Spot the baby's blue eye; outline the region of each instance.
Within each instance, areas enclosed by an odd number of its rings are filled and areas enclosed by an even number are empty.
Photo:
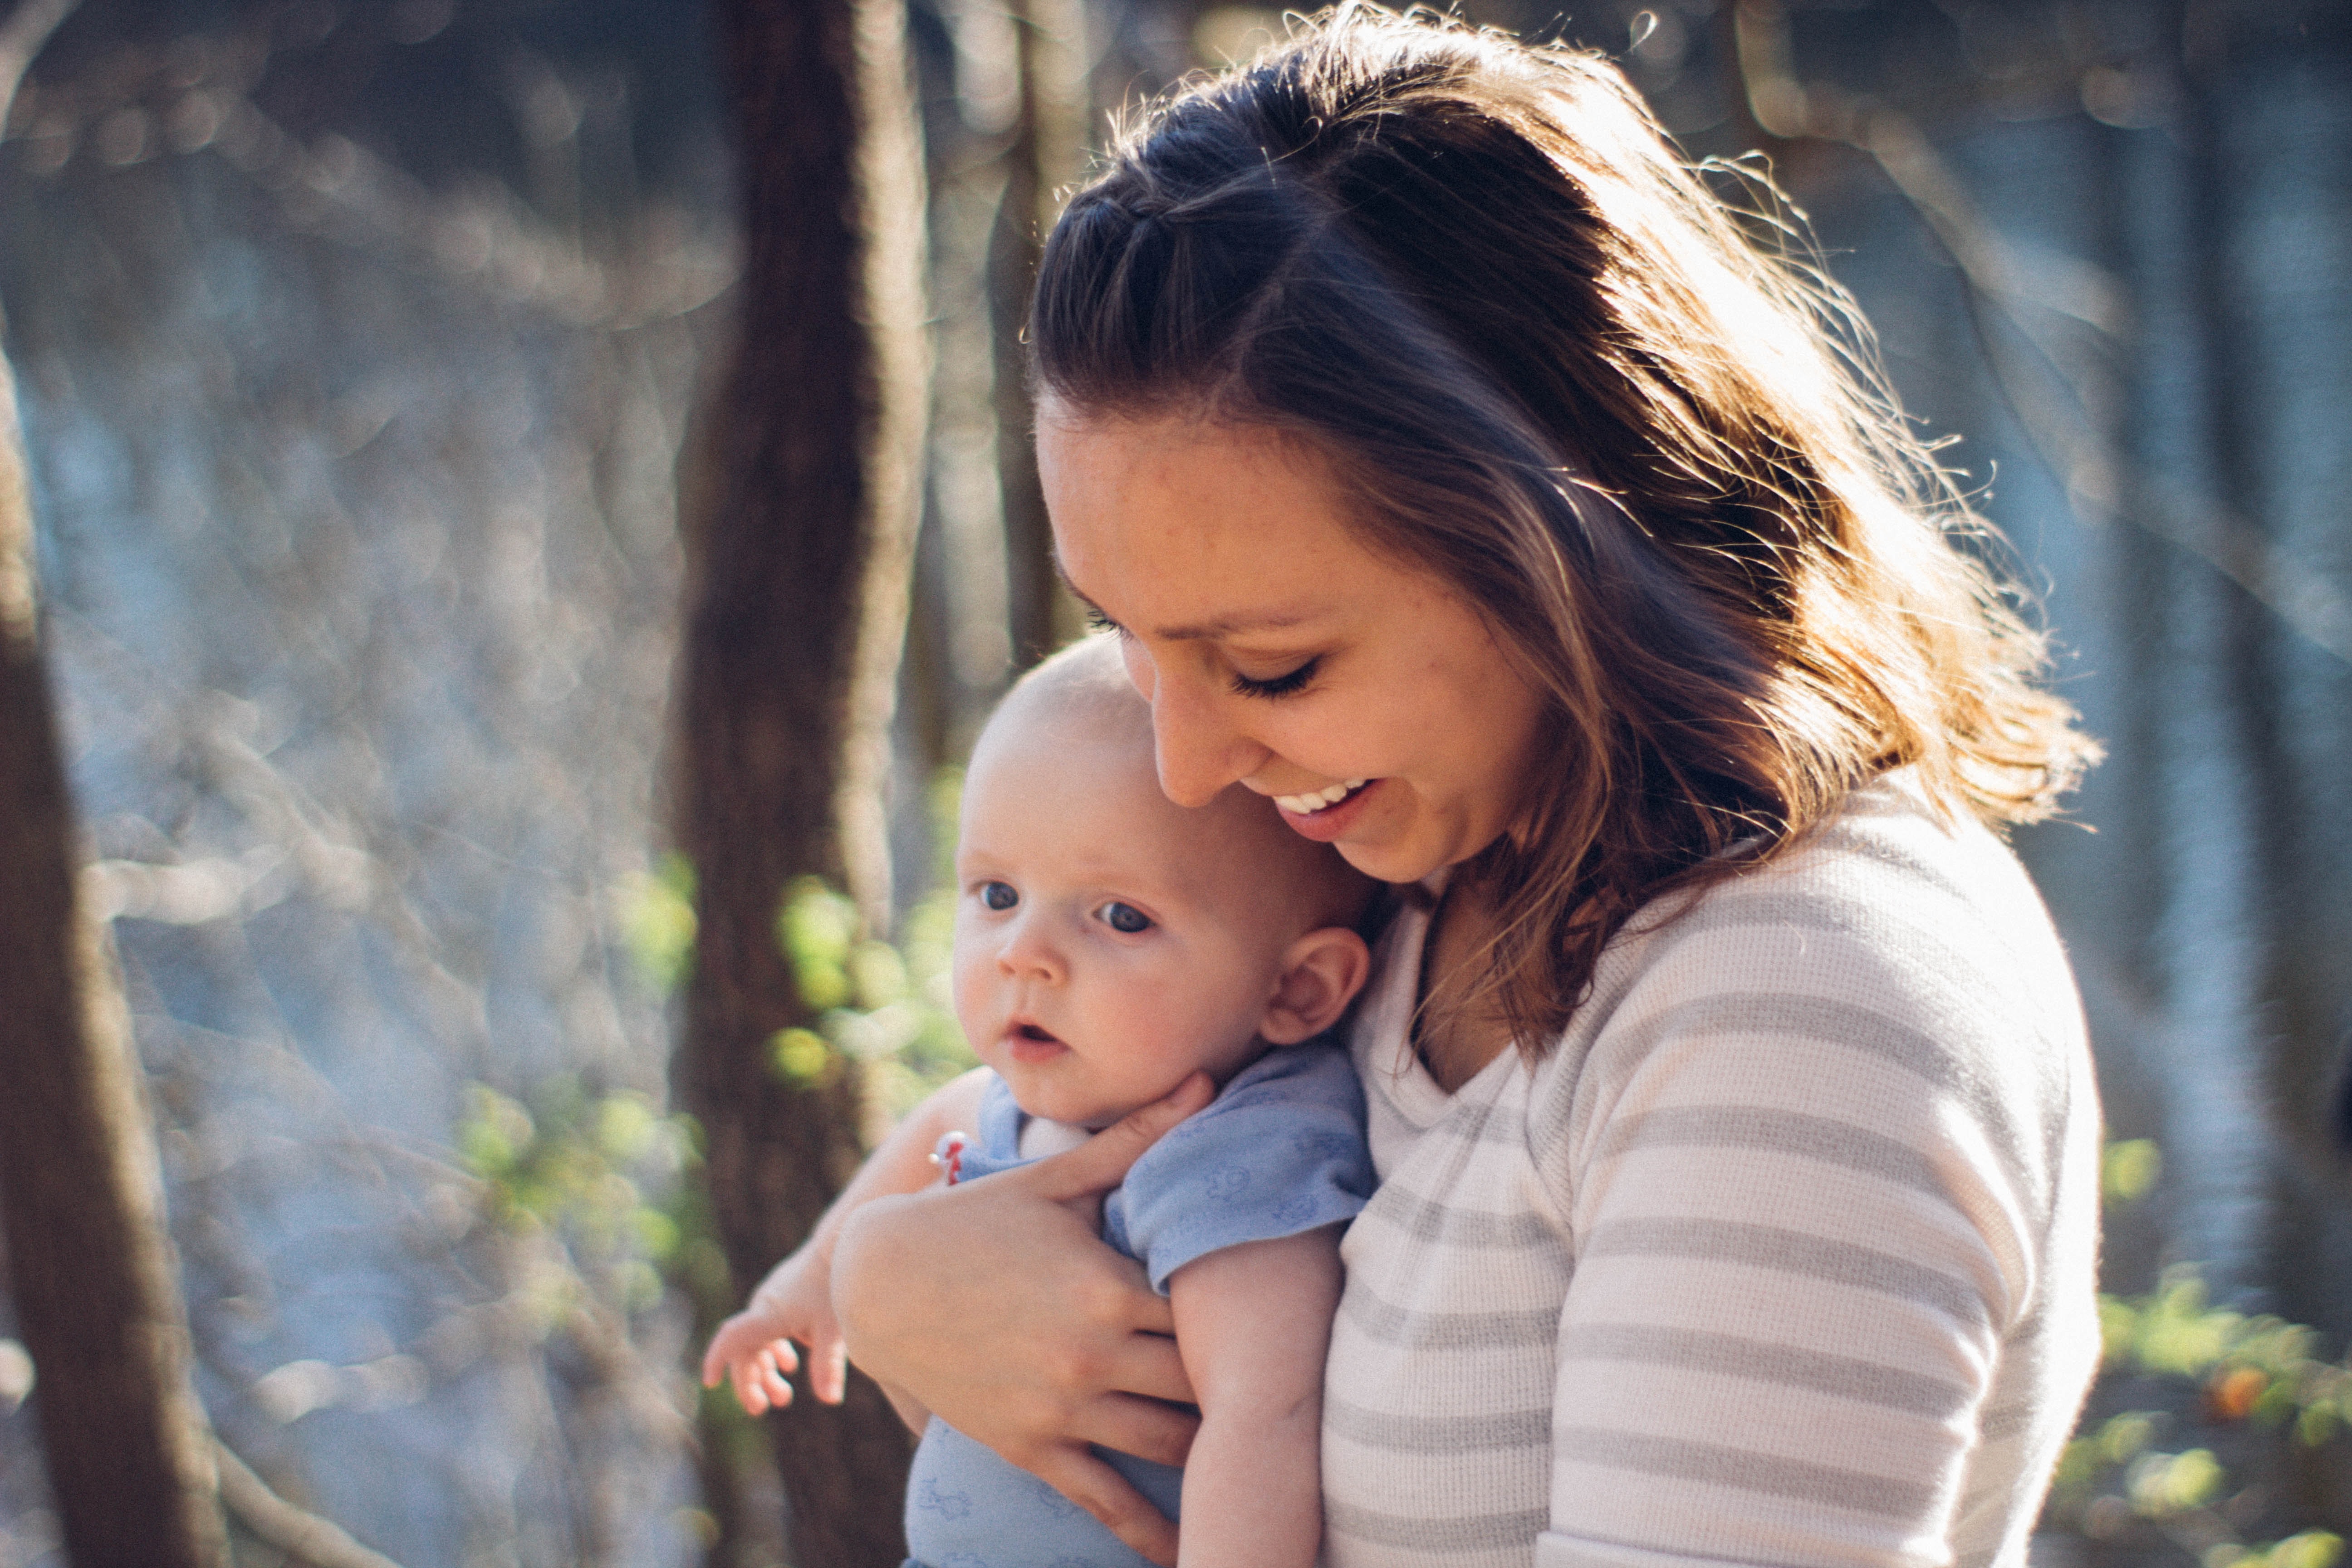
[[[985,907],[992,910],[1000,911],[1011,909],[1018,903],[1019,896],[1016,889],[1001,881],[990,881],[983,884],[980,890],[980,896]]]
[[[1127,934],[1136,934],[1150,929],[1153,923],[1150,917],[1127,903],[1113,901],[1103,906],[1097,912],[1097,916],[1115,930]]]

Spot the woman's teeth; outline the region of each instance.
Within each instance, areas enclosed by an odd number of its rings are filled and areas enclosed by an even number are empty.
[[[1329,786],[1320,791],[1307,794],[1274,796],[1275,803],[1283,810],[1297,816],[1310,815],[1336,804],[1364,785],[1368,780],[1357,779]]]

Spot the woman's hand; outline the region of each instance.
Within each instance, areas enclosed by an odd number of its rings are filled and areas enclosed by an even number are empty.
[[[1100,1197],[1160,1136],[1213,1098],[1210,1079],[1197,1073],[1166,1099],[1139,1110],[1069,1152],[978,1182],[866,1204],[846,1224],[833,1258],[834,1305],[854,1360],[882,1382],[899,1385],[957,1429],[1048,1482],[1155,1563],[1175,1563],[1176,1528],[1088,1447],[1096,1444],[1170,1464],[1182,1464],[1199,1418],[1169,1404],[1193,1399],[1174,1340],[1171,1304],[1149,1288],[1139,1267],[1099,1241]]]

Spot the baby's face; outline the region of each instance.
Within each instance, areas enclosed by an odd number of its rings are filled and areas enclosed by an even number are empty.
[[[956,1013],[970,1043],[1030,1114],[1097,1128],[1164,1095],[1197,1069],[1223,1081],[1258,1054],[1257,1034],[1302,921],[1284,909],[1283,879],[1254,887],[1249,853],[1259,826],[1282,832],[1266,802],[1239,797],[1192,812],[1172,805],[1159,790],[1148,746],[1093,736],[1078,722],[1026,723],[983,744],[966,783],[957,866],[959,894],[953,964]]]

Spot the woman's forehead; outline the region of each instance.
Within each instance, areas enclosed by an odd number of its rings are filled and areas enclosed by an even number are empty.
[[[1284,605],[1361,551],[1347,525],[1350,501],[1318,450],[1262,427],[1211,424],[1191,419],[1120,418],[1041,422],[1038,438],[1039,462],[1062,567],[1078,591],[1099,604],[1142,587],[1174,589],[1209,574],[1236,580],[1220,587],[1258,586],[1246,607],[1202,606],[1186,623],[1298,615],[1302,606]]]

